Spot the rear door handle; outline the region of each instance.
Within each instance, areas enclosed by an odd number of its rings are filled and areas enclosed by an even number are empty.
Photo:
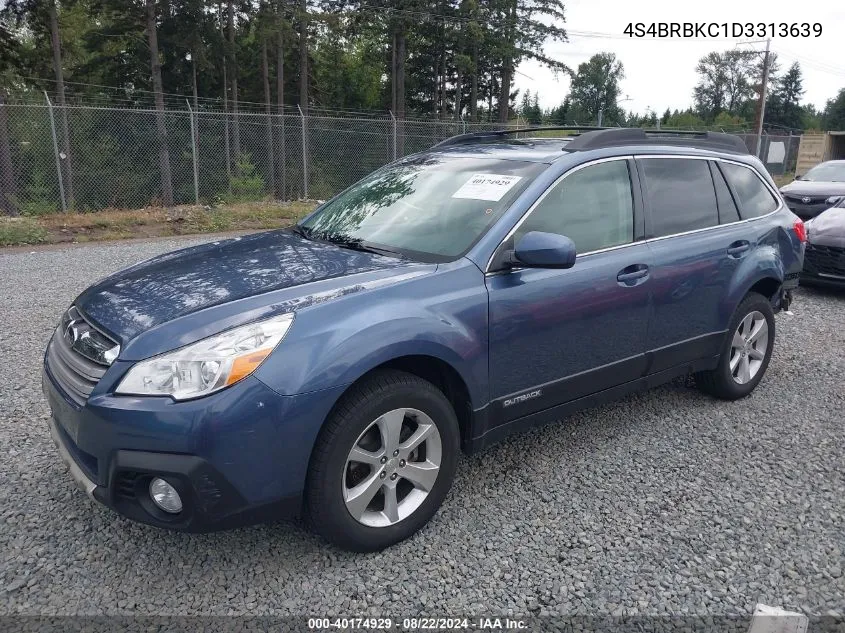
[[[617,275],[617,281],[621,284],[628,286],[633,286],[646,280],[649,274],[649,269],[647,265],[643,264],[635,264],[622,269]]]
[[[750,248],[750,242],[745,240],[741,240],[733,243],[728,247],[727,252],[729,256],[736,257],[740,257],[747,252]]]

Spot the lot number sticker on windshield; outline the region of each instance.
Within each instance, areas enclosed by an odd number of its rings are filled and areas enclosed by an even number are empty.
[[[484,200],[498,202],[521,178],[521,176],[515,176],[491,174],[475,174],[451,196],[454,198]]]

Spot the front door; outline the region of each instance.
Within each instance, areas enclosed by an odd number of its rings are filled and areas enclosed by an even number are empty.
[[[490,272],[486,278],[489,296],[490,338],[491,423],[499,424],[641,377],[646,368],[645,345],[650,309],[650,251],[640,235],[631,178],[632,162],[622,158],[576,167],[556,182],[542,197],[502,247],[510,247],[529,231],[553,232],[571,237],[579,254],[573,267],[565,270],[519,268]]]

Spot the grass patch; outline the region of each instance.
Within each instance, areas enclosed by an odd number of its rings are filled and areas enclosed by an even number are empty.
[[[196,234],[243,230],[263,230],[283,227],[291,224],[311,211],[317,204],[312,202],[298,202],[282,203],[267,201],[254,201],[228,204],[213,207],[183,206],[172,209],[152,208],[130,210],[112,209],[88,213],[47,214],[34,217],[0,218],[0,246],[46,243],[83,242]]]
[[[35,219],[27,217],[11,218],[4,217],[0,219],[0,246],[37,244],[47,241],[48,233]]]

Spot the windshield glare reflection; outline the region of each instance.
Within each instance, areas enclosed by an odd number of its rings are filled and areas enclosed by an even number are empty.
[[[534,163],[484,158],[470,158],[436,155],[413,158],[378,170],[338,196],[301,224],[309,237],[336,242],[347,246],[376,247],[389,250],[435,256],[440,259],[453,259],[467,251],[513,201],[544,166]]]

